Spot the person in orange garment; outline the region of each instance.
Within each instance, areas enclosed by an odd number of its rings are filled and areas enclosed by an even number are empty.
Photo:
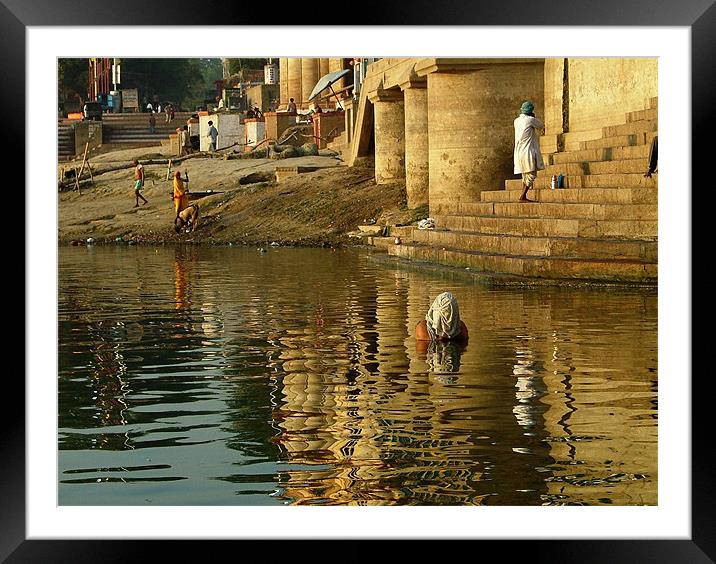
[[[176,217],[188,206],[188,197],[189,189],[188,184],[189,182],[188,175],[185,170],[185,178],[182,180],[180,171],[176,171],[173,183],[173,199]]]
[[[466,341],[468,338],[468,330],[465,324],[460,318],[458,303],[455,297],[449,292],[443,292],[436,297],[429,309],[424,320],[420,321],[416,327],[415,337],[417,341],[436,341],[451,340]]]

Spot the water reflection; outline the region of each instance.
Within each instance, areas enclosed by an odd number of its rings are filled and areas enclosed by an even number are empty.
[[[276,249],[262,254],[251,249],[171,248],[60,248],[59,345],[60,504],[433,504],[437,505],[656,504],[657,292],[646,290],[531,288],[485,288],[456,277],[428,275],[416,268],[376,262],[360,252],[313,249]],[[470,329],[470,344],[415,342],[414,329],[435,295],[447,289],[459,298],[462,318]]]

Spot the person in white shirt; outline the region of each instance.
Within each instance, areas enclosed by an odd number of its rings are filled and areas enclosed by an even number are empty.
[[[534,104],[530,101],[525,101],[521,107],[521,114],[514,120],[515,136],[514,161],[514,174],[522,174],[523,191],[519,201],[524,202],[530,202],[534,201],[527,198],[527,193],[534,183],[537,171],[545,168],[540,148],[538,131],[544,130],[544,123],[533,114]]]

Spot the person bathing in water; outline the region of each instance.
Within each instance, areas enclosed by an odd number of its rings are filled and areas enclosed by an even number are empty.
[[[465,324],[460,318],[458,303],[455,297],[449,292],[443,292],[436,297],[429,309],[424,320],[417,323],[415,337],[417,341],[442,341],[447,340],[466,341],[468,337],[468,330]]]

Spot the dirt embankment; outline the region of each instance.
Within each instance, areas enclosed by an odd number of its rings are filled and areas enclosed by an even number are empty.
[[[150,203],[135,208],[132,167],[96,175],[94,185],[84,185],[81,191],[67,190],[59,193],[59,244],[93,238],[96,243],[114,242],[118,237],[138,243],[190,242],[216,244],[268,244],[275,242],[284,245],[338,245],[360,242],[346,234],[356,230],[358,225],[374,220],[380,225],[405,225],[422,217],[425,210],[407,210],[404,184],[375,185],[372,165],[346,167],[341,160],[325,152],[318,156],[278,160],[260,159],[225,160],[199,157],[186,160],[176,169],[189,174],[191,192],[213,191],[212,195],[190,200],[200,205],[200,217],[197,229],[192,233],[176,234],[173,228],[174,210],[171,196],[172,182],[166,180],[167,166],[162,164],[146,164],[144,196]],[[166,158],[157,146],[143,149],[128,149],[100,154],[91,159],[96,170],[131,163],[132,159],[146,160]],[[287,167],[295,166],[317,168],[276,183],[274,173],[276,166]]]

